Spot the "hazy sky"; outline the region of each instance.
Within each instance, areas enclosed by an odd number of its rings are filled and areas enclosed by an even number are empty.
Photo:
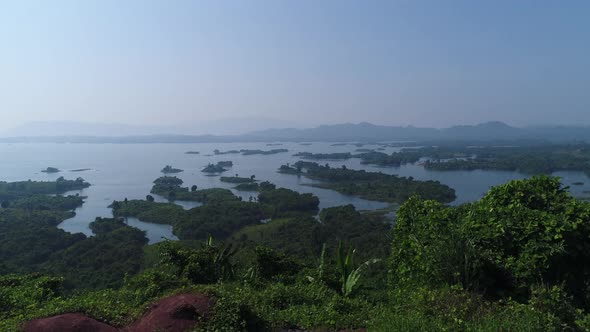
[[[380,124],[435,126],[501,120],[515,125],[538,124],[590,124],[590,0],[532,1],[516,0],[471,1],[447,0],[419,1],[270,0],[264,1],[87,0],[57,1],[0,0],[0,130],[31,121],[61,120],[156,125],[192,124],[204,120],[255,117],[273,118],[306,125],[367,121]]]

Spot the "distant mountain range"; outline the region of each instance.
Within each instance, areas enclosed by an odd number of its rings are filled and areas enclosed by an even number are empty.
[[[345,142],[358,141],[499,141],[522,140],[571,141],[590,141],[590,127],[577,126],[513,127],[501,122],[489,122],[476,125],[469,125],[455,126],[443,129],[376,125],[364,122],[357,124],[348,124],[325,125],[313,128],[300,129],[290,128],[261,130],[239,135],[187,135],[169,134],[143,135],[131,130],[127,131],[125,127],[121,127],[114,131],[118,135],[94,135],[81,133],[74,135],[47,135],[43,136],[29,135],[14,137],[0,137],[0,142],[32,142],[85,143],[191,143],[214,142],[241,142],[286,141],[296,142],[311,141]]]

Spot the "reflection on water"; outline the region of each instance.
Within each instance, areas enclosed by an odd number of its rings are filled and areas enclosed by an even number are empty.
[[[291,156],[298,152],[326,153],[353,152],[357,147],[350,145],[333,146],[329,143],[316,143],[306,146],[295,143],[284,143],[282,147],[290,152],[271,155],[213,155],[213,150],[270,149],[265,143],[217,143],[183,144],[0,144],[0,154],[2,158],[0,165],[0,181],[43,180],[54,180],[60,176],[68,178],[82,177],[93,185],[76,193],[87,197],[84,205],[76,210],[76,216],[63,222],[60,227],[67,231],[91,234],[88,224],[98,217],[113,217],[108,205],[114,200],[133,199],[144,199],[149,194],[153,180],[163,175],[160,171],[166,164],[186,170],[175,175],[185,181],[184,186],[196,185],[200,189],[218,187],[231,189],[246,201],[257,193],[234,191],[233,184],[220,182],[219,177],[206,176],[200,170],[208,164],[223,160],[233,160],[233,166],[223,175],[256,176],[256,180],[267,180],[277,185],[304,193],[312,193],[320,197],[320,208],[351,204],[360,210],[372,210],[388,207],[387,203],[370,201],[338,193],[330,190],[311,187],[314,181],[303,177],[278,173],[277,168],[282,164],[293,163],[301,159]],[[379,167],[360,164],[359,158],[343,161],[327,161],[331,166],[338,167],[345,165],[349,168],[376,171],[403,176],[411,176],[419,180],[437,180],[456,189],[457,199],[453,204],[458,204],[478,199],[492,186],[528,176],[517,172],[489,171],[459,171],[443,172],[429,171],[418,165],[406,165],[399,167]],[[585,174],[578,172],[557,172],[564,182],[576,196],[590,196],[585,191],[590,190],[590,180]],[[140,221],[131,221],[139,228],[150,232],[150,241],[157,241],[161,236],[170,237],[171,232]],[[89,169],[83,172],[72,173],[68,171],[52,174],[39,172],[49,166],[64,170]],[[174,202],[188,209],[196,207],[200,203],[190,202]],[[389,146],[382,152],[389,153],[401,150]],[[166,202],[164,198],[153,195],[157,201]],[[186,151],[199,151],[201,154],[185,154]],[[583,182],[583,185],[571,185],[576,182]],[[377,148],[373,144],[364,148]]]

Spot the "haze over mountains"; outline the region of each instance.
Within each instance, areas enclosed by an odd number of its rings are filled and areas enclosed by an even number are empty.
[[[132,136],[155,135],[207,135],[211,134],[220,135],[238,135],[257,130],[263,130],[269,128],[298,127],[302,126],[296,122],[265,117],[245,117],[220,120],[203,120],[193,124],[149,126],[145,125],[135,125],[115,123],[101,123],[66,121],[39,121],[29,122],[16,127],[5,130],[0,130],[0,137],[28,137],[51,136]]]
[[[513,127],[501,122],[488,122],[475,125],[464,125],[445,128],[422,128],[410,126],[387,126],[368,123],[323,125],[317,127],[300,129],[290,128],[255,130],[235,135],[223,134],[219,135],[203,134],[198,128],[186,126],[182,127],[153,127],[113,124],[91,124],[63,122],[58,123],[46,122],[36,122],[0,134],[0,142],[59,142],[82,143],[187,143],[216,142],[301,141],[329,141],[333,142],[348,141],[434,141],[467,140],[478,141],[521,140],[575,141],[579,140],[590,141],[590,128],[582,126]],[[242,132],[249,126],[253,128],[259,127],[246,122],[241,122]],[[237,126],[228,126],[227,130],[233,129]]]

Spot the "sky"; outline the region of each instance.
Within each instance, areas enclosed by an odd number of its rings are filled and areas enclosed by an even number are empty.
[[[377,124],[439,127],[499,120],[516,126],[558,124],[590,124],[590,1],[499,0],[489,1],[433,0],[385,1],[311,0],[222,1],[140,0],[53,0],[0,0],[0,131],[34,121],[66,121],[154,126],[193,126],[201,129],[204,123],[255,121],[262,123],[310,127],[322,124],[366,121]]]

